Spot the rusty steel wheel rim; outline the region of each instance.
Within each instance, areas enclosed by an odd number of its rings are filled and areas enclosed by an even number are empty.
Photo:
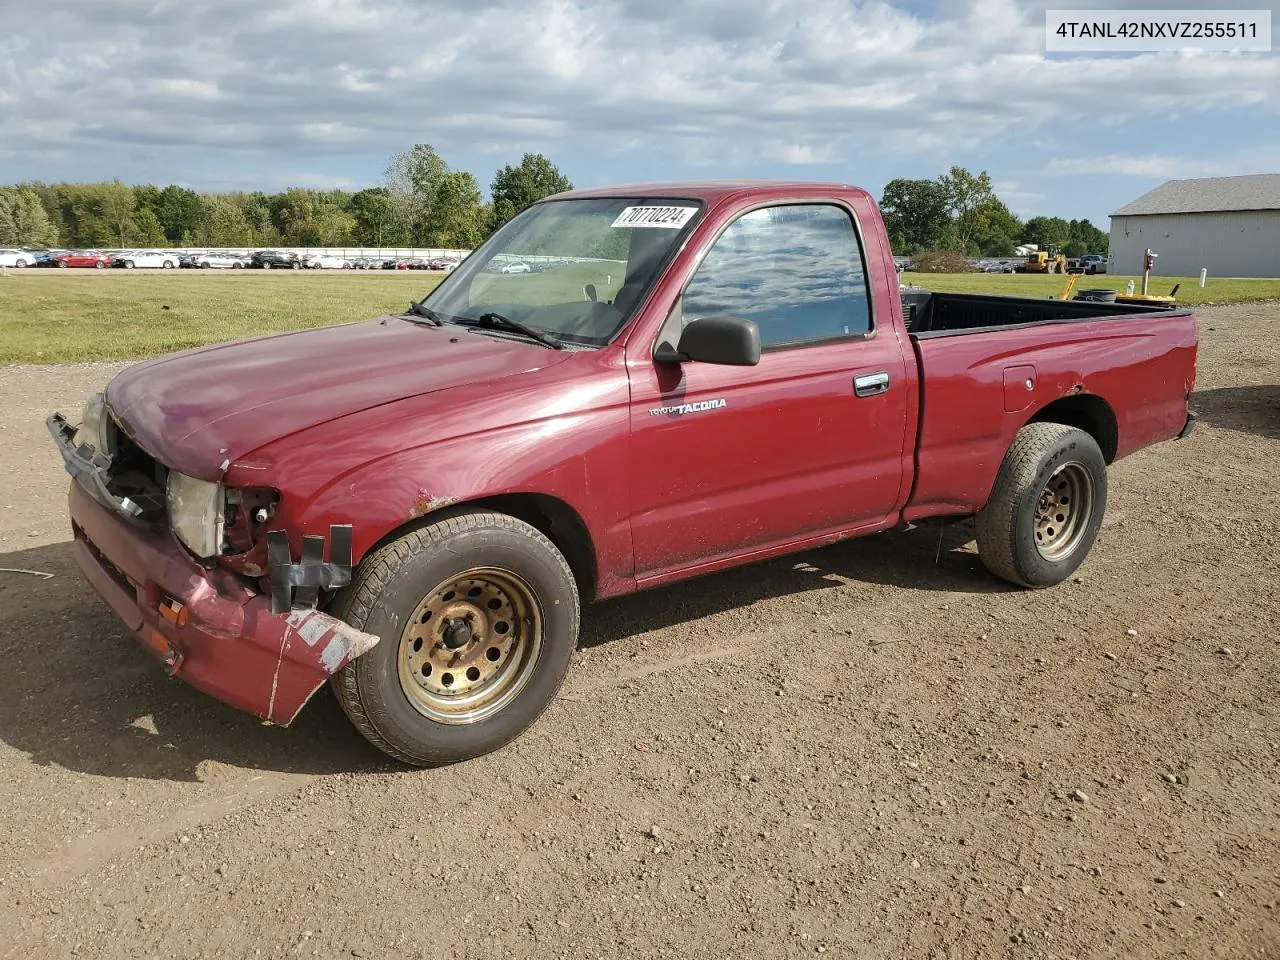
[[[476,567],[457,575],[435,587],[419,604],[402,633],[398,655],[398,672],[402,689],[415,710],[432,720],[451,724],[474,724],[498,713],[518,695],[533,674],[543,642],[543,615],[533,589],[513,572],[491,567]]]
[[[1061,561],[1074,553],[1084,539],[1094,507],[1094,481],[1088,470],[1081,463],[1069,462],[1059,467],[1050,478],[1040,495],[1036,506],[1034,522],[1036,547],[1042,558],[1052,562]]]

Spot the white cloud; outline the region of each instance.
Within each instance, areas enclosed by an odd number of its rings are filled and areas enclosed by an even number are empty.
[[[1280,147],[1242,152],[1235,151],[1213,158],[1159,155],[1133,155],[1117,154],[1097,156],[1053,157],[1044,169],[1048,174],[1063,175],[1085,174],[1090,175],[1104,174],[1161,180],[1271,172],[1280,164]]]
[[[0,159],[29,177],[49,166],[71,176],[129,175],[127,165],[148,157],[177,177],[187,165],[252,153],[259,168],[296,169],[300,159],[391,152],[416,141],[430,141],[445,153],[591,152],[601,158],[641,147],[712,167],[753,155],[782,164],[856,163],[868,155],[950,161],[969,152],[1110,124],[1186,121],[1210,111],[1251,105],[1270,123],[1280,122],[1280,58],[1270,56],[1043,57],[1043,0],[939,0],[935,19],[927,19],[880,0],[481,0],[466,5],[436,0],[233,0],[198,4],[168,0],[46,0],[8,10],[0,51],[5,110],[0,116]],[[1102,157],[1109,171],[1156,177],[1182,162],[1168,156]],[[1086,161],[1065,155],[1048,166],[1051,173],[1071,173]]]

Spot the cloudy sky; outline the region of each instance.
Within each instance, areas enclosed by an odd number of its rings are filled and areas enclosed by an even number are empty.
[[[193,0],[17,0],[6,4],[0,38],[0,183],[29,179],[180,183],[198,189],[365,186],[378,182],[388,155],[418,142],[432,143],[453,167],[471,170],[487,186],[495,169],[529,151],[545,152],[578,186],[647,179],[756,176],[832,179],[858,183],[876,192],[893,177],[933,177],[952,164],[988,170],[1014,212],[1087,216],[1102,225],[1108,212],[1168,178],[1280,171],[1280,53],[1239,55],[1045,55],[1044,8],[1176,8],[1194,3],[1013,0]],[[1269,7],[1280,24],[1280,0],[1221,3],[1200,0],[1199,6]]]

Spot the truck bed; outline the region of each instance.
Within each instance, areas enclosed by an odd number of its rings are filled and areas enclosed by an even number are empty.
[[[979,294],[940,293],[909,288],[902,291],[903,314],[908,333],[918,337],[946,336],[1023,325],[1062,321],[1073,321],[1174,312],[1165,307],[1109,302],[1028,298]]]
[[[920,413],[915,477],[904,518],[972,514],[985,503],[1005,454],[1020,427],[1039,418],[1081,426],[1097,438],[1108,463],[1148,445],[1178,436],[1187,425],[1187,403],[1194,384],[1197,337],[1196,319],[1188,308],[1173,309],[1100,302],[1044,300],[903,290],[903,311],[920,376]]]

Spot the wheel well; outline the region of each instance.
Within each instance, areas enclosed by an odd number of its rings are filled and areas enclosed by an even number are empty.
[[[445,509],[431,512],[388,533],[366,551],[366,555],[412,530],[451,515],[486,510],[509,515],[526,522],[540,531],[562,552],[574,575],[581,599],[586,602],[595,596],[597,565],[594,547],[587,527],[575,510],[564,502],[548,495],[527,493],[502,495],[454,504]]]
[[[1091,435],[1098,444],[1107,464],[1114,461],[1118,447],[1118,425],[1116,417],[1110,405],[1103,398],[1090,394],[1078,394],[1057,400],[1043,408],[1027,422],[1048,422],[1059,423],[1078,428]]]

